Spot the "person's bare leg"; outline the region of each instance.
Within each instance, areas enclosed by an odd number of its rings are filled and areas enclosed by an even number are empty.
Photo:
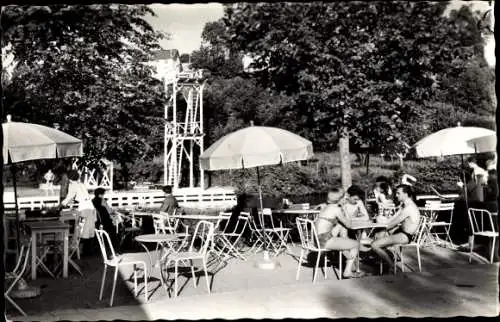
[[[406,235],[402,233],[399,233],[394,235],[389,235],[385,237],[375,240],[372,244],[372,250],[379,256],[392,268],[394,267],[393,261],[386,251],[383,249],[390,246],[400,244],[404,244],[408,243],[408,239]]]
[[[349,277],[353,276],[353,269],[354,261],[356,257],[358,251],[359,243],[352,239],[335,237],[328,240],[325,245],[325,248],[335,250],[348,251],[343,254],[347,257],[345,268],[343,275],[345,277]]]

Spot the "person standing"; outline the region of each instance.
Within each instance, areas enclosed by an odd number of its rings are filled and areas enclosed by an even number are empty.
[[[83,254],[89,254],[93,252],[93,239],[95,236],[95,232],[94,232],[96,220],[96,211],[86,187],[80,180],[80,174],[75,170],[71,170],[68,175],[69,183],[67,196],[61,202],[61,206],[66,206],[74,201],[78,201],[78,206],[79,216],[85,219],[85,222],[82,228],[81,234],[81,238],[83,246]]]

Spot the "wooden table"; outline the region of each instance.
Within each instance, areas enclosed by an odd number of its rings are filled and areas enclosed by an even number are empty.
[[[68,238],[70,225],[57,221],[46,221],[44,222],[29,222],[25,224],[31,231],[32,246],[31,247],[31,276],[32,280],[36,280],[37,266],[36,260],[37,256],[36,252],[37,248],[37,236],[48,233],[63,234],[63,278],[67,278],[68,276],[69,243]]]

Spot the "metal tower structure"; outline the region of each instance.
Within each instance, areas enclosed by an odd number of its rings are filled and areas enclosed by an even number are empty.
[[[203,74],[201,69],[196,71],[176,72],[174,77],[164,77],[165,92],[167,96],[167,104],[165,105],[164,160],[164,184],[179,188],[181,183],[183,165],[189,164],[189,188],[195,187],[194,164],[199,159],[194,157],[199,156],[204,150],[203,139],[204,135],[203,124],[203,91],[205,83],[203,79]],[[204,171],[199,168],[199,175],[198,186],[204,189]],[[186,104],[179,104],[178,99],[181,93]]]

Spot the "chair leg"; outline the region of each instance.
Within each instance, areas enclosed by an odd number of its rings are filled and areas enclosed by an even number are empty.
[[[491,250],[490,259],[490,263],[493,263],[493,258],[495,246],[496,239],[495,235],[492,239]]]
[[[404,272],[404,266],[405,268],[404,261],[403,248],[400,249],[400,254],[401,268],[401,272]]]
[[[105,281],[107,270],[107,265],[105,265],[104,268],[102,279],[100,292],[99,299],[100,300],[102,300],[102,298],[104,287]]]
[[[178,261],[175,261],[174,274],[174,297],[177,297],[178,289]]]
[[[324,278],[327,279],[327,258],[328,256],[327,255],[329,254],[325,253],[324,256]]]
[[[116,266],[115,269],[113,280],[112,290],[110,302],[110,306],[114,305],[113,304],[115,290],[116,284],[118,273],[118,266]]]
[[[134,285],[134,294],[137,298],[138,293],[137,288],[138,283],[137,282],[137,268],[135,264],[133,266],[134,273],[133,271]]]
[[[298,265],[297,270],[296,276],[296,280],[299,280],[300,271],[303,258],[304,254],[305,253],[303,249],[301,249],[301,251]]]
[[[191,271],[193,282],[194,288],[197,288],[197,286],[195,272],[193,264],[193,260],[190,260]]]
[[[342,251],[339,251],[339,279],[342,280],[343,273],[342,260]]]
[[[209,281],[207,267],[205,258],[202,259],[202,260],[204,272],[206,281],[207,288],[209,295],[211,292],[210,287],[210,283]]]
[[[417,245],[416,250],[417,248],[417,258],[419,270],[420,273],[422,271],[421,262],[420,249]]]
[[[322,253],[318,252],[317,258],[313,274],[313,284],[315,283],[317,275],[317,272],[319,268],[320,256],[320,254]]]
[[[145,302],[149,301],[148,300],[148,275],[146,263],[145,262],[143,263],[144,269],[144,286]],[[161,270],[161,267],[160,268]]]
[[[3,296],[24,316],[27,316],[27,314],[19,307],[17,303],[16,303],[6,294]]]
[[[470,236],[470,243],[469,247],[470,246],[469,258],[469,262],[470,264],[472,260],[472,256],[474,245],[474,235]]]

